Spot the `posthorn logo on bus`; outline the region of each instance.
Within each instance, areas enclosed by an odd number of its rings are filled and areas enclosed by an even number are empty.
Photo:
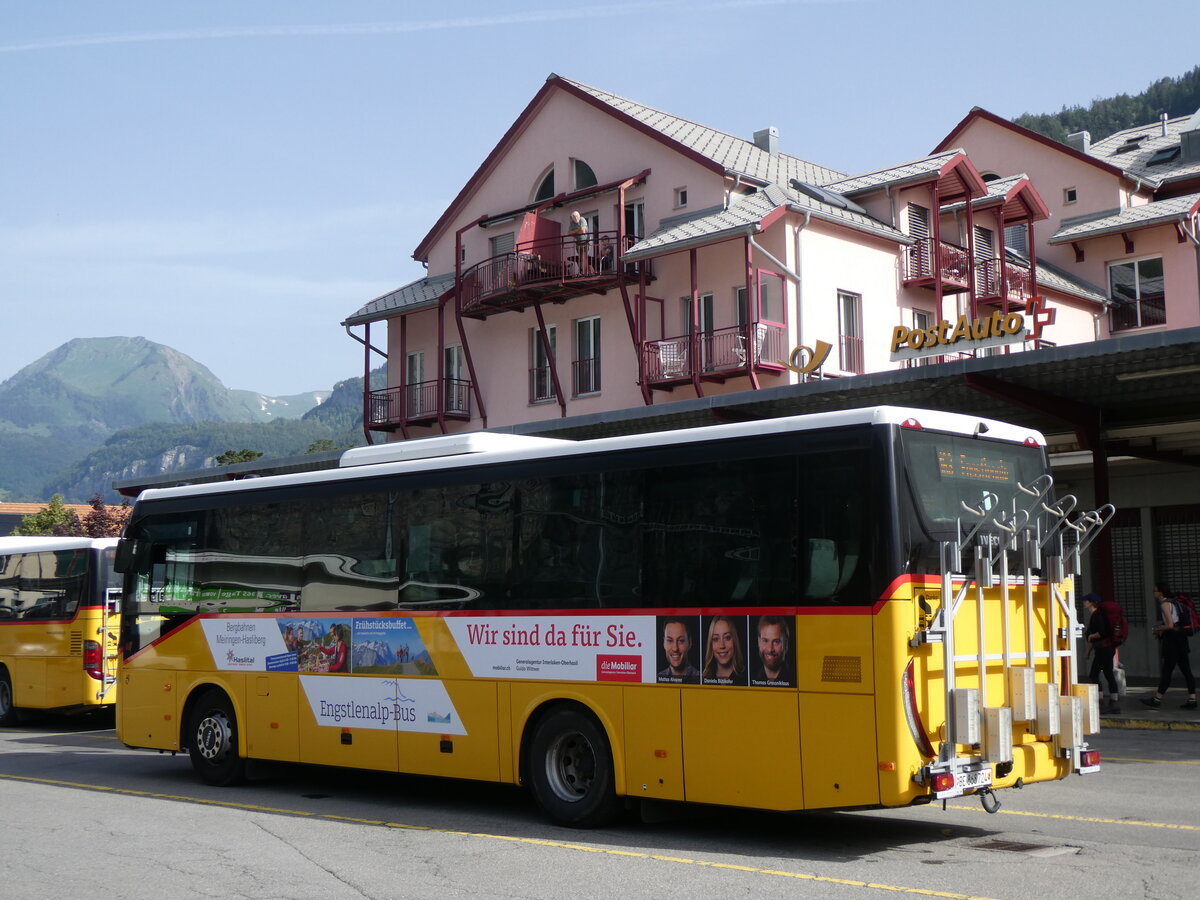
[[[640,656],[626,655],[597,655],[597,672],[596,677],[598,681],[617,681],[640,682],[642,661]]]

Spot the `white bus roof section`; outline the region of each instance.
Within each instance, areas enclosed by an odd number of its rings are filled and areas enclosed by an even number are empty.
[[[571,440],[486,432],[472,432],[381,444],[347,450],[340,458],[339,467],[362,466],[487,452],[536,450],[553,445],[569,445],[579,443]]]
[[[0,536],[0,555],[8,555],[17,553],[38,552],[114,547],[118,544],[118,538],[102,538],[47,536]]]
[[[256,491],[279,487],[331,482],[358,477],[445,470],[463,467],[557,458],[667,446],[683,446],[714,441],[859,425],[901,425],[912,419],[924,429],[1019,443],[1030,441],[1045,448],[1045,436],[1033,429],[984,418],[949,412],[886,406],[837,411],[579,441],[479,432],[358,449],[379,451],[381,457],[368,461],[362,453],[349,465],[344,460],[339,468],[309,472],[145,490],[139,497],[139,502],[158,499]],[[397,459],[393,453],[407,444],[462,441],[482,440],[474,452],[427,454]],[[494,438],[500,438],[494,449],[481,449]]]

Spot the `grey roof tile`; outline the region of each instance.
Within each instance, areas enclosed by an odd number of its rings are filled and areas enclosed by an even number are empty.
[[[1101,305],[1107,305],[1107,291],[1055,265],[1038,260],[1036,277],[1037,285],[1071,295]],[[1008,249],[1007,256],[1028,266],[1028,258],[1017,252]]]
[[[817,184],[844,177],[843,173],[782,153],[773,155],[747,140],[683,119],[619,96],[561,76],[554,76],[565,82],[720,165],[728,171],[744,175],[764,183],[787,183],[792,178]]]
[[[1063,220],[1055,233],[1048,241],[1053,244],[1097,237],[1118,232],[1155,226],[1186,219],[1200,203],[1200,192],[1160,201]]]
[[[423,305],[432,305],[453,286],[455,276],[453,272],[424,278],[410,283],[370,301],[343,322],[342,325],[356,325],[384,319],[400,311],[417,308]]]
[[[868,215],[830,205],[776,184],[771,184],[752,194],[741,196],[727,208],[714,208],[689,217],[674,217],[662,221],[659,228],[631,248],[624,258],[633,261],[715,242],[749,231],[771,212],[785,206],[791,211],[809,214],[817,218],[863,232],[904,243],[911,243],[911,238]]]
[[[821,183],[825,188],[849,195],[892,185],[924,179],[938,172],[946,161],[963,152],[957,148],[870,172]]]
[[[1089,155],[1126,171],[1157,187],[1171,181],[1200,176],[1200,160],[1184,161],[1179,154],[1167,161],[1150,165],[1150,161],[1158,151],[1180,146],[1182,133],[1200,128],[1200,110],[1196,114],[1169,119],[1164,126],[1161,122],[1125,129],[1091,144]]]

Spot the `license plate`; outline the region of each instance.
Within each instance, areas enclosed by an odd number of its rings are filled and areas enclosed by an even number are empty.
[[[958,773],[955,779],[955,787],[964,790],[969,790],[992,785],[992,772],[991,767],[976,771],[968,771]]]

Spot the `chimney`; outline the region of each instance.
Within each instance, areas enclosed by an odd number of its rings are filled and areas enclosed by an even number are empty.
[[[1200,162],[1200,109],[1183,124],[1180,135],[1181,145],[1180,161],[1191,162]]]
[[[1085,154],[1090,154],[1090,147],[1091,137],[1089,131],[1081,131],[1067,135],[1067,144],[1074,149]]]
[[[1161,136],[1165,137],[1168,136],[1168,116],[1166,112],[1160,113],[1160,120]]]
[[[754,132],[754,144],[758,147],[768,152],[773,156],[778,155],[779,151],[778,142],[778,129],[774,126]]]

